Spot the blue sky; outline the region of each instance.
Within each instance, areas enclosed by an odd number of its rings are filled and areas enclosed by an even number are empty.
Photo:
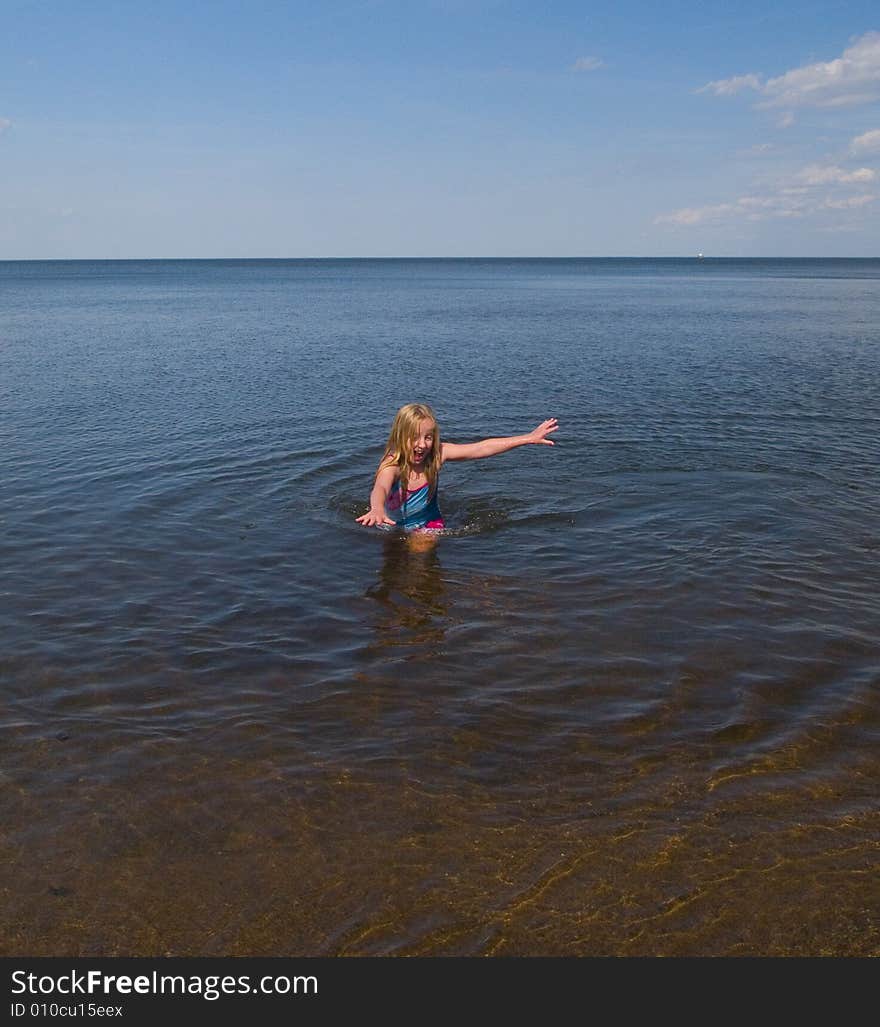
[[[3,30],[0,40],[0,259],[168,257],[707,255],[880,256],[880,10],[875,2],[631,2],[603,3],[430,0],[363,0],[359,2],[165,2],[0,0]]]

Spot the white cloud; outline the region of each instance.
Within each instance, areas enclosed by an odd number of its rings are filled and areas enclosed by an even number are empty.
[[[745,196],[738,199],[737,205],[744,209],[771,209],[778,206],[778,199],[774,197],[760,196]]]
[[[585,56],[577,59],[572,66],[572,70],[577,71],[592,71],[597,70],[605,66],[604,62],[601,58],[594,56]]]
[[[793,218],[802,217],[810,211],[804,196],[780,194],[765,196],[749,196],[741,197],[737,202],[737,211],[749,221],[760,221],[772,218]]]
[[[827,62],[819,62],[792,69],[776,77],[767,78],[751,73],[711,82],[701,88],[698,92],[711,92],[718,96],[734,94],[751,88],[764,98],[757,104],[758,108],[780,108],[788,110],[798,107],[818,107],[829,108],[867,103],[880,97],[880,32],[871,31],[861,36],[839,57]]]
[[[745,89],[761,90],[762,86],[760,77],[754,73],[750,73],[726,79],[713,81],[700,88],[697,92],[711,92],[717,95],[733,95]]]
[[[839,199],[829,199],[824,202],[823,207],[830,209],[851,209],[861,207],[871,203],[877,198],[875,194],[864,194],[862,195]]]
[[[852,196],[842,196],[838,193],[819,192],[804,186],[783,186],[773,193],[762,195],[747,195],[739,197],[735,202],[680,209],[654,218],[654,223],[685,227],[708,223],[743,221],[753,222],[781,218],[786,219],[806,217],[824,211],[843,211],[857,209],[872,203],[877,199],[875,194],[863,194]],[[840,186],[841,179],[829,179],[823,184]],[[849,180],[844,184],[853,184]]]
[[[773,143],[758,143],[735,151],[736,157],[747,160],[761,159],[762,160],[771,158],[776,155],[777,150]]]
[[[833,221],[842,226],[855,222],[859,211],[880,200],[876,190],[869,192],[867,188],[880,182],[880,170],[865,165],[868,154],[880,153],[880,129],[873,129],[853,138],[848,147],[853,166],[846,168],[842,153],[837,158],[840,164],[818,159],[770,184],[766,175],[760,192],[713,204],[684,207],[657,215],[653,223],[683,228],[709,224],[737,224],[775,219],[817,218],[817,228]],[[832,60],[801,65],[772,78],[752,72],[706,83],[698,92],[727,97],[750,92],[755,94],[756,109],[775,110],[777,126],[784,129],[793,123],[796,110],[809,107],[828,110],[880,100],[880,32],[870,31],[853,40],[840,56]],[[750,157],[769,151],[766,143],[739,154]]]
[[[654,221],[655,224],[662,224],[666,223],[679,226],[687,226],[699,224],[708,221],[720,220],[724,215],[735,211],[735,205],[727,204],[714,205],[695,208],[684,208],[656,217]]]
[[[872,169],[863,167],[850,172],[837,166],[810,165],[796,174],[795,181],[808,186],[815,186],[835,184],[862,184],[874,181],[878,174]]]
[[[859,39],[838,58],[829,62],[810,64],[766,81],[762,91],[768,98],[764,106],[786,107],[803,106],[831,107],[866,102],[880,96],[880,32],[869,32]]]
[[[696,208],[684,208],[655,218],[654,224],[668,224],[679,227],[684,227],[707,223],[718,223],[726,221],[759,221],[775,217],[791,218],[803,216],[802,201],[779,197],[747,197],[739,198],[735,203],[720,204]]]
[[[0,134],[4,134],[2,133],[11,126],[12,122],[8,119],[0,118]]]
[[[868,131],[852,140],[850,150],[855,153],[865,153],[880,152],[880,129],[877,129]]]

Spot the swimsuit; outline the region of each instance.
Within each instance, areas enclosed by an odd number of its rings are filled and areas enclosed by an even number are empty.
[[[429,496],[430,487],[428,483],[415,490],[407,490],[405,501],[402,501],[402,492],[399,479],[393,484],[386,501],[386,514],[405,530],[422,528],[435,529],[443,529],[445,525],[438,505],[436,488]]]

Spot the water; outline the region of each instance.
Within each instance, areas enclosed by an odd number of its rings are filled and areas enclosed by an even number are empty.
[[[880,954],[878,771],[880,647],[877,565],[880,531],[880,260],[709,260],[29,262],[0,264],[0,481],[0,676],[2,695],[5,955],[650,954]],[[557,442],[444,468],[440,502],[451,531],[424,553],[389,534],[357,525],[395,408],[415,399],[432,403],[449,441],[525,432],[550,415],[560,418]]]

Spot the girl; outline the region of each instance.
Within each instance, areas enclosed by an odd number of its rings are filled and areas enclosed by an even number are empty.
[[[437,501],[437,488],[440,468],[447,460],[483,459],[526,444],[555,445],[547,436],[558,429],[557,418],[545,420],[528,434],[488,439],[468,444],[441,442],[438,424],[431,408],[423,404],[408,404],[400,408],[394,419],[384,455],[379,465],[370,497],[370,510],[355,520],[366,526],[397,526],[406,530],[421,529],[441,529],[445,526]]]

